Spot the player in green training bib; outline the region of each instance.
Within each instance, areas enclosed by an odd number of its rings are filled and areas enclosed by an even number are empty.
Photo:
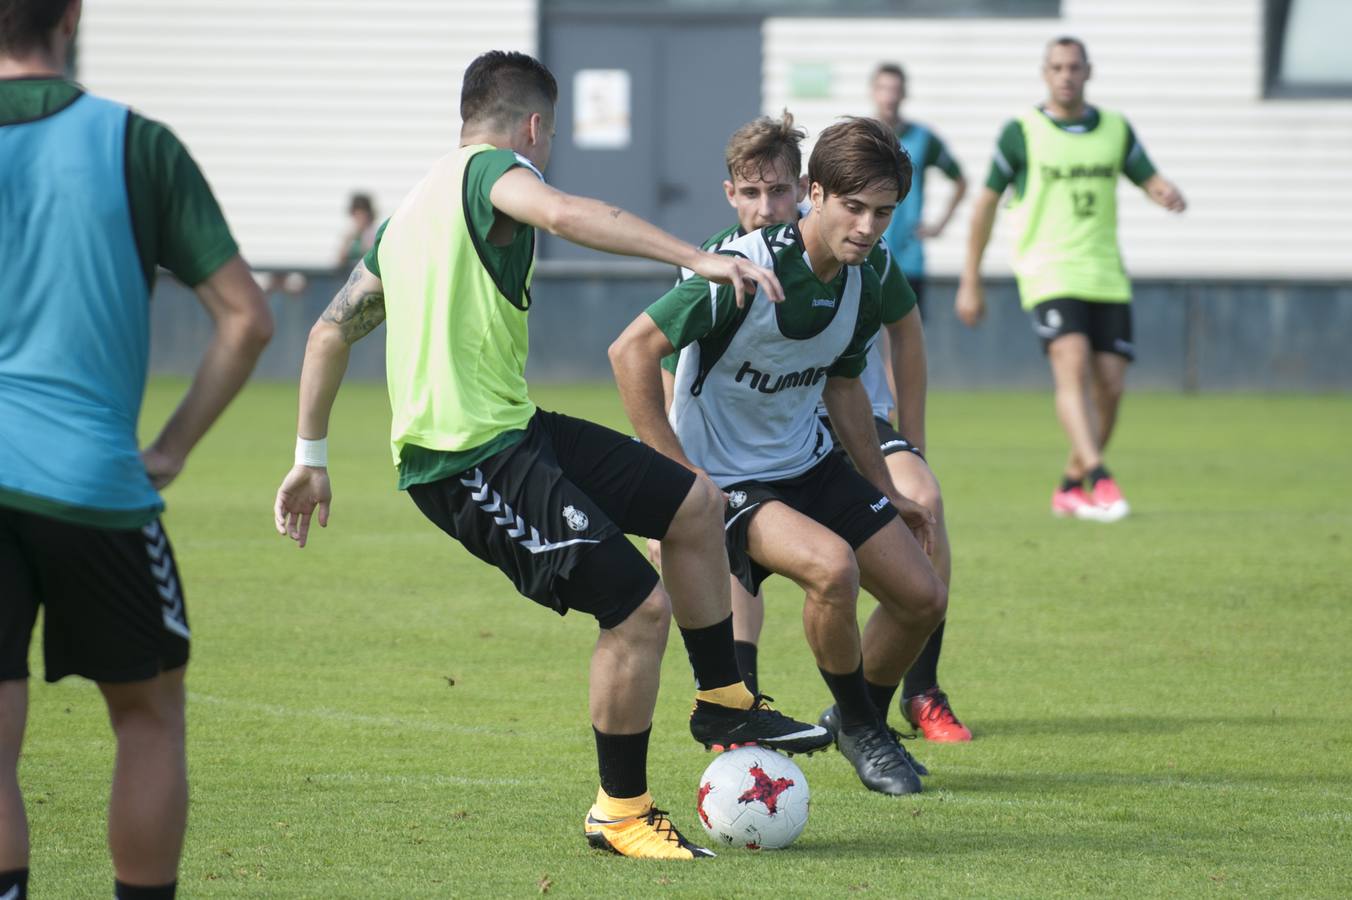
[[[1109,522],[1125,517],[1130,508],[1105,465],[1103,455],[1116,423],[1127,367],[1135,355],[1130,305],[1131,289],[1118,248],[1116,190],[1119,175],[1126,174],[1153,202],[1173,212],[1183,212],[1186,203],[1178,189],[1157,172],[1122,115],[1085,104],[1084,88],[1092,72],[1083,42],[1066,36],[1048,44],[1042,69],[1049,99],[1004,126],[986,187],[974,208],[967,258],[955,304],[959,319],[974,327],[985,314],[980,264],[991,233],[1000,196],[1012,185],[1011,211],[1016,220],[1014,268],[1023,307],[1030,313],[1054,377],[1057,413],[1071,447],[1061,483],[1053,492],[1051,507],[1054,515]]]
[[[867,262],[911,180],[910,162],[891,133],[872,119],[850,119],[822,131],[809,162],[811,209],[801,221],[754,230],[725,244],[722,250],[774,268],[785,290],[785,301],[777,306],[756,299],[739,310],[729,293],[696,276],[685,279],[630,324],[610,352],[625,409],[640,438],[663,452],[703,470],[729,495],[726,528],[729,557],[749,595],[771,573],[785,575],[805,589],[803,618],[807,640],[835,703],[824,717],[837,737],[837,745],[868,789],[894,795],[920,791],[919,773],[880,713],[869,684],[890,684],[892,693],[945,613],[947,590],[926,558],[933,545],[934,516],[898,491],[880,449],[869,395],[860,378],[881,323],[914,311],[913,297],[885,295],[879,272]],[[659,361],[673,350],[679,350],[670,414],[665,409]],[[855,609],[861,581],[879,602],[861,638]],[[835,434],[818,416],[824,402]]]
[[[590,705],[601,787],[583,826],[589,844],[637,858],[696,859],[713,855],[682,837],[649,793],[645,760],[670,617],[676,617],[699,688],[689,729],[706,748],[753,742],[788,752],[810,752],[831,742],[826,729],[785,718],[747,690],[736,665],[728,590],[729,569],[722,541],[722,494],[710,479],[615,431],[534,407],[525,381],[535,228],[608,252],[640,256],[692,268],[745,299],[746,285],[757,282],[761,304],[783,299],[774,273],[743,260],[704,252],[615,207],[556,191],[542,181],[553,138],[558,86],[548,69],[528,55],[493,51],[473,61],[461,88],[461,145],[433,166],[379,231],[375,244],[311,332],[301,378],[296,463],[277,492],[276,528],[304,546],[312,513],[326,525],[331,492],[326,465],[328,420],[352,344],[385,321],[392,455],[399,483],[424,515],[473,554],[503,571],[521,594],[562,615],[572,609],[591,614],[601,628],[591,667]],[[625,533],[663,539],[669,545],[664,587]]]

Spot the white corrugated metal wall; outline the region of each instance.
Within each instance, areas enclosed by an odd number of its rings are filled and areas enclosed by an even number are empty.
[[[1128,183],[1122,187],[1122,241],[1131,271],[1141,275],[1346,277],[1352,275],[1352,100],[1262,100],[1262,0],[1064,0],[1061,19],[771,18],[765,24],[765,111],[789,106],[814,133],[842,112],[868,113],[867,78],[877,60],[900,59],[910,74],[909,116],[929,122],[946,138],[976,187],[984,180],[995,136],[1004,120],[1044,94],[1038,70],[1042,45],[1052,34],[1073,33],[1087,41],[1095,64],[1090,100],[1125,111],[1160,169],[1179,183],[1193,206],[1177,218],[1147,204]],[[459,77],[474,55],[490,47],[535,51],[537,0],[102,0],[85,5],[78,72],[86,85],[172,124],[205,168],[249,259],[259,265],[326,266],[334,258],[350,191],[369,190],[388,211],[434,159],[456,142]],[[943,238],[930,243],[931,270],[954,274],[961,264],[968,214],[966,205]],[[795,100],[788,89],[794,65],[827,64],[831,71],[830,96]],[[1008,236],[998,232],[987,257],[990,271],[1006,272]],[[941,201],[947,188],[938,176],[929,194],[931,205]]]
[[[866,81],[878,60],[900,60],[909,74],[908,116],[929,123],[946,139],[976,191],[985,181],[998,128],[1016,112],[1046,95],[1038,72],[1043,45],[1052,35],[1073,34],[1087,42],[1094,65],[1089,100],[1124,112],[1160,170],[1179,184],[1192,206],[1176,218],[1149,203],[1126,180],[1121,185],[1121,239],[1129,270],[1137,275],[1249,277],[1253,276],[1352,277],[1352,100],[1266,100],[1262,98],[1263,0],[1063,0],[1061,19],[769,19],[765,26],[765,112],[789,106],[814,135],[841,113],[870,113]],[[930,271],[950,275],[960,270],[971,206],[966,202],[943,238],[929,243]],[[826,99],[794,99],[790,94],[791,70],[800,64],[828,64],[831,70],[831,94]],[[1008,274],[1008,235],[998,229],[986,258],[989,272]],[[927,203],[932,214],[947,195],[946,179],[933,175]]]
[[[248,259],[256,265],[327,266],[335,262],[350,192],[363,189],[374,195],[379,210],[391,210],[431,163],[455,145],[459,133],[458,98],[462,70],[485,49],[536,51],[536,0],[100,0],[85,4],[79,42],[78,77],[91,90],[111,96],[171,125],[206,171]]]

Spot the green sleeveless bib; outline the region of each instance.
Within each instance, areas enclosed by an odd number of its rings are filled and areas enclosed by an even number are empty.
[[[1092,131],[1079,133],[1062,130],[1037,108],[1020,117],[1027,148],[1027,181],[1023,195],[1012,204],[1018,230],[1014,255],[1014,268],[1024,310],[1051,298],[1070,297],[1091,301],[1128,302],[1132,288],[1123,268],[1117,241],[1116,189],[1127,133],[1126,121],[1116,113],[1100,110],[1100,122]]]
[[[517,306],[504,295],[482,261],[463,205],[466,168],[474,155],[494,148],[487,144],[462,147],[440,160],[411,192],[388,222],[377,254],[384,287],[387,331],[386,370],[392,417],[391,442],[396,466],[406,443],[433,451],[462,452],[483,446],[506,432],[525,428],[536,410],[528,395],[524,374],[528,348],[526,291]]]

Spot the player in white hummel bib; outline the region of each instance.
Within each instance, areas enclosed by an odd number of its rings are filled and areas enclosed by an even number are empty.
[[[769,572],[784,574],[805,589],[804,629],[824,679],[833,694],[838,745],[869,789],[897,795],[921,790],[916,770],[873,706],[864,671],[900,663],[893,686],[945,614],[947,591],[924,555],[933,539],[933,516],[897,492],[879,450],[870,401],[859,379],[883,313],[879,274],[864,263],[910,184],[910,163],[891,136],[873,120],[851,119],[823,131],[808,166],[813,211],[797,226],[770,227],[730,242],[722,249],[775,269],[786,295],[778,306],[757,297],[739,311],[729,293],[697,278],[684,281],[633,322],[610,350],[624,404],[640,438],[677,461],[706,473],[741,505],[728,507],[727,534],[734,569],[751,592]],[[664,413],[659,361],[675,349],[681,350],[670,422]],[[854,610],[861,583],[880,601],[861,639]],[[824,401],[839,440],[859,471],[851,468],[816,415],[817,402]]]

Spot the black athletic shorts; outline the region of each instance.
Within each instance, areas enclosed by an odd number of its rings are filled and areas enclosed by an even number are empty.
[[[750,558],[747,552],[748,526],[762,505],[771,501],[780,501],[829,529],[857,549],[898,515],[887,497],[854,470],[842,452],[834,449],[826,458],[803,474],[792,478],[770,482],[746,481],[725,488],[729,500],[725,515],[725,532],[731,570],[751,594],[755,595],[770,572]]]
[[[884,457],[897,453],[908,452],[913,454],[925,461],[925,456],[918,447],[911,443],[896,430],[888,419],[874,415],[874,422],[881,452]],[[835,446],[844,453],[844,449],[830,422],[829,416],[821,416],[820,420],[831,436]]]
[[[1044,355],[1053,340],[1066,334],[1077,333],[1087,335],[1094,353],[1113,353],[1133,362],[1135,355],[1133,339],[1131,304],[1126,302],[1110,302],[1088,301],[1071,298],[1056,298],[1039,303],[1032,309],[1033,329],[1040,339]]]
[[[27,679],[29,646],[39,606],[44,608],[43,638],[45,679],[52,683],[68,675],[79,675],[100,683],[139,682],[185,665],[189,658],[189,632],[185,604],[172,548],[158,519],[141,529],[107,529],[76,524],[0,506],[0,680]]]
[[[531,419],[524,439],[466,471],[441,481],[410,486],[408,493],[425,516],[482,560],[506,573],[521,594],[563,615],[571,608],[592,614],[604,629],[621,624],[658,585],[658,574],[623,534],[662,538],[694,482],[695,474],[634,439],[597,424],[541,410]]]

